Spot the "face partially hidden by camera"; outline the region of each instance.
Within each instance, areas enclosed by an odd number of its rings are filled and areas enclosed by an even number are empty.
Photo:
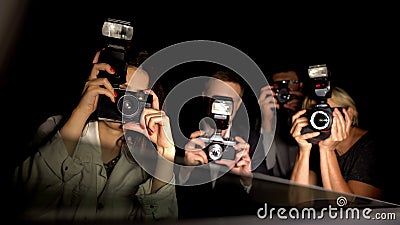
[[[142,69],[140,69],[134,66],[128,66],[127,73],[127,79],[126,90],[136,92],[148,89],[149,84],[150,80],[148,73]]]
[[[288,71],[286,72],[280,72],[273,74],[272,79],[273,83],[286,80],[292,80],[297,81],[300,79],[295,71]],[[290,87],[294,90],[298,90],[296,89],[300,87],[301,86],[297,86],[297,88],[293,86],[294,87]]]
[[[273,74],[272,78],[273,84],[273,88],[275,92],[275,97],[280,105],[283,105],[291,100],[296,98],[296,95],[291,91],[301,91],[302,86],[302,82],[300,82],[297,73],[294,71],[288,71],[284,72],[280,72]]]

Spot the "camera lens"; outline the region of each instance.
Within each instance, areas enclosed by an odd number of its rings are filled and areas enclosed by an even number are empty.
[[[117,105],[118,109],[123,115],[127,116],[131,116],[135,115],[138,110],[139,106],[139,102],[137,98],[135,96],[131,95],[123,95],[118,101]]]
[[[210,145],[208,149],[209,151],[208,153],[210,158],[213,160],[217,160],[221,158],[222,157],[223,149],[221,146],[222,145],[217,144],[214,144]]]
[[[278,101],[282,104],[287,102],[290,98],[289,90],[287,88],[283,88],[278,90],[276,96]]]
[[[310,118],[310,122],[313,128],[317,130],[321,130],[326,129],[329,127],[331,120],[331,116],[326,113],[325,111],[319,110],[314,112],[313,112]]]

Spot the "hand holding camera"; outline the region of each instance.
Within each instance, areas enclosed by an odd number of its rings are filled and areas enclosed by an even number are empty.
[[[274,82],[273,86],[274,96],[277,101],[278,105],[279,104],[278,108],[285,108],[295,112],[299,109],[303,95],[302,91],[300,91],[299,87],[300,81],[298,80],[282,80]],[[292,88],[295,87],[297,88]]]
[[[102,95],[106,98],[111,102],[115,101],[114,91],[112,86],[107,79],[98,79],[97,74],[101,71],[108,73],[112,76],[115,72],[110,65],[106,64],[98,64],[97,61],[99,53],[95,55],[93,62],[94,62],[91,72],[82,92],[82,96],[80,101],[76,109],[81,112],[88,117],[94,112],[96,111],[98,103],[98,96]]]
[[[229,168],[231,172],[239,176],[241,176],[242,181],[246,185],[250,185],[253,175],[251,169],[251,159],[249,153],[250,149],[250,145],[242,138],[237,136],[233,139],[237,142],[236,143],[234,147],[235,151],[235,159],[233,160],[228,160],[222,159],[215,162],[222,165],[226,165]]]
[[[206,117],[200,121],[200,130],[192,133],[190,137],[192,139],[185,145],[185,163],[188,165],[197,165],[219,160],[223,159],[234,160],[235,158],[235,148],[236,142],[233,138],[229,137],[229,130],[228,132],[230,117],[233,111],[233,99],[230,97],[221,96],[205,97],[203,99],[206,106]]]
[[[230,159],[226,159],[223,157],[212,159],[207,153],[209,152],[206,147],[212,143],[209,138],[207,138],[206,132],[202,130],[194,131],[190,136],[190,140],[185,146],[185,156],[184,160],[186,165],[201,165],[213,161],[219,164],[225,164],[231,169],[236,168],[237,175],[250,175],[250,161],[249,150],[250,146],[243,138],[239,137],[235,137],[230,144],[230,147],[235,150],[234,157]],[[225,142],[226,146],[228,144]],[[222,143],[218,143],[222,145]],[[244,169],[243,171],[240,169]]]

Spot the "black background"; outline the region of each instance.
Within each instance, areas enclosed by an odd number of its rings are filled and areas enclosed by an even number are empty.
[[[180,3],[150,1],[145,3],[137,1],[29,1],[13,48],[8,53],[7,64],[1,68],[2,119],[4,125],[2,147],[6,152],[7,161],[12,163],[19,154],[19,148],[28,143],[38,125],[49,116],[71,110],[78,101],[83,85],[90,71],[92,58],[98,47],[101,28],[105,16],[132,20],[135,28],[133,43],[138,50],[145,49],[151,53],[173,44],[190,40],[213,40],[228,44],[242,51],[254,60],[263,71],[268,71],[268,67],[277,62],[294,62],[306,65],[326,63],[331,71],[336,84],[345,88],[356,101],[360,114],[360,127],[378,130],[383,152],[394,155],[388,158],[397,160],[398,150],[390,138],[398,133],[392,131],[398,119],[396,107],[398,99],[396,80],[399,63],[391,59],[396,58],[395,14],[391,13],[392,6],[372,4],[301,5],[286,2],[280,6],[247,2],[218,4],[204,1]],[[165,86],[172,87],[177,80],[170,80]],[[388,173],[398,168],[390,167]],[[393,166],[397,161],[389,161]]]

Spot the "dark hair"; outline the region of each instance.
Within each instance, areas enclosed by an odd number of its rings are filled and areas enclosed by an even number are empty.
[[[139,67],[146,59],[150,57],[150,53],[146,50],[142,50],[144,51],[139,51],[131,60],[130,58],[129,65],[131,65],[137,67]],[[165,93],[164,88],[160,80],[158,80],[153,84],[152,89],[157,96],[158,95],[160,108],[162,107],[165,99]],[[149,74],[151,80],[152,77],[151,74],[153,72],[145,69],[148,74]],[[164,105],[164,109],[165,111],[165,107]]]
[[[297,74],[298,78],[300,81],[304,81],[306,76],[305,77],[307,70],[305,66],[305,65],[293,63],[285,62],[280,62],[272,65],[267,71],[268,76],[267,79],[271,81],[272,81],[273,76],[278,73],[285,72],[293,71]]]
[[[129,60],[128,64],[138,67],[150,56],[149,52],[146,50],[142,51],[141,51],[137,53],[130,59]]]

